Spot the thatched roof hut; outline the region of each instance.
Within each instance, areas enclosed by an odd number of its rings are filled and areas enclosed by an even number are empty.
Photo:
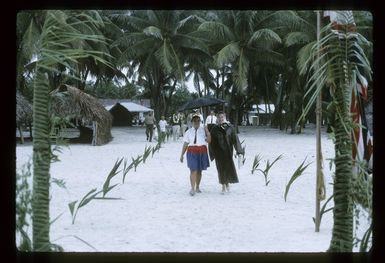
[[[32,122],[33,111],[32,110],[32,106],[24,96],[18,91],[16,93],[16,122],[17,126],[22,125],[30,125]]]
[[[51,92],[52,98],[52,110],[56,115],[64,117],[70,116],[72,118],[82,120],[82,122],[92,122],[97,125],[93,125],[93,132],[94,136],[93,140],[93,144],[98,145],[102,145],[108,143],[112,138],[111,132],[112,116],[97,99],[90,95],[83,92],[77,88],[64,84],[63,84]]]

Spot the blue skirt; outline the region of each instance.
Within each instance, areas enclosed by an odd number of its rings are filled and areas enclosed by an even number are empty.
[[[200,171],[205,170],[210,166],[207,151],[207,147],[205,146],[189,146],[187,150],[187,163],[188,169],[189,167],[191,171]]]

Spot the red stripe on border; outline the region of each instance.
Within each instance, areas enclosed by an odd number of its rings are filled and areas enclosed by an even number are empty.
[[[194,153],[207,153],[207,147],[204,145],[200,146],[189,146],[187,150],[187,152]]]

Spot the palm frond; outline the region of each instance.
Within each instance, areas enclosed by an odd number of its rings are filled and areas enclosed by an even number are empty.
[[[250,39],[249,38],[248,45],[251,46],[255,45],[264,46],[270,46],[276,43],[282,43],[282,41],[278,34],[276,33],[272,30],[268,28],[263,28],[254,32]]]
[[[220,50],[215,56],[214,58],[217,66],[220,67],[221,67],[226,64],[232,62],[238,57],[240,53],[240,49],[239,44],[238,42],[231,42]]]
[[[235,39],[234,35],[229,27],[221,23],[217,22],[213,22],[209,21],[211,22],[204,22],[198,27],[197,31],[202,31],[209,32],[212,37],[213,38],[218,40],[219,41],[224,41],[226,42],[231,41]]]
[[[313,41],[305,45],[298,51],[297,56],[297,67],[299,71],[300,75],[304,75],[307,71],[307,70],[310,66],[310,62],[312,58],[311,55],[311,50],[314,45],[315,45],[316,41]]]
[[[306,44],[312,41],[311,37],[307,34],[302,32],[289,32],[291,33],[287,34],[284,40],[284,43],[286,47],[288,47],[299,44]]]
[[[168,44],[166,40],[164,40],[162,45],[155,53],[157,60],[164,69],[164,71],[170,73],[173,71],[174,59],[170,47],[169,42]]]
[[[162,32],[161,29],[158,28],[154,26],[150,26],[143,29],[143,33],[148,36],[152,36],[157,38],[163,40]]]
[[[202,40],[202,39],[189,35],[176,35],[173,39],[173,41],[177,42],[178,46],[179,46],[191,49],[195,49],[203,52],[208,55],[210,55],[210,52],[207,45]]]
[[[249,68],[249,64],[250,64],[248,59],[245,55],[244,50],[242,49],[239,56],[237,61],[236,62],[236,71],[233,73],[234,77],[234,82],[241,92],[242,91],[246,88],[247,84],[247,77]]]

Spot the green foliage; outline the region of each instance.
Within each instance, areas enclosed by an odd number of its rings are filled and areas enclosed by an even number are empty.
[[[305,170],[311,163],[308,163],[308,164],[304,166],[304,164],[306,160],[306,157],[303,162],[300,165],[295,171],[291,177],[286,187],[284,197],[284,198],[286,202],[288,192],[289,192],[290,187],[295,180],[302,175]]]
[[[21,172],[16,172],[16,231],[16,235],[21,239],[17,248],[21,251],[32,251],[32,242],[30,238],[28,233],[29,221],[31,219],[32,209],[31,205],[32,199],[31,189],[28,182],[31,178],[31,161],[29,161],[22,167]]]
[[[68,205],[72,218],[72,224],[74,224],[79,208],[83,207],[93,200],[117,200],[121,198],[116,198],[106,197],[107,193],[114,188],[120,184],[117,183],[111,186],[110,187],[110,183],[111,179],[121,172],[123,173],[123,177],[122,182],[123,184],[125,182],[125,178],[128,173],[133,167],[135,172],[137,167],[143,160],[143,164],[151,152],[153,153],[160,150],[161,145],[161,141],[156,146],[152,148],[151,146],[145,147],[143,155],[139,155],[135,158],[131,157],[132,161],[128,166],[127,163],[127,159],[123,158],[117,159],[114,165],[110,171],[103,185],[102,190],[99,191],[95,188],[91,190],[82,198],[80,202],[77,200],[69,203]],[[122,170],[118,170],[121,165],[124,159],[123,168]],[[98,197],[99,193],[103,193],[102,197]]]
[[[372,237],[373,233],[373,222],[366,231],[363,236],[362,240],[360,240],[361,242],[359,250],[361,252],[367,252],[371,250],[371,246],[370,238]]]
[[[143,156],[142,158],[144,164],[146,160],[147,159],[151,152],[151,146],[147,147],[147,145],[144,150]]]
[[[259,171],[264,175],[265,181],[265,186],[267,186],[269,184],[270,180],[268,180],[268,174],[270,170],[275,163],[276,162],[282,158],[283,156],[282,154],[280,155],[270,164],[270,160],[267,160],[265,169],[264,170],[257,168],[259,166],[261,159],[260,155],[259,154],[255,156],[254,162],[252,168],[252,173],[255,171]]]
[[[322,216],[328,212],[333,210],[333,207],[331,207],[327,209],[326,208],[327,204],[333,199],[334,195],[331,195],[325,202],[320,210],[320,216],[319,220],[321,225],[322,217]],[[315,219],[314,217],[312,218],[314,223],[315,223]]]
[[[123,184],[125,180],[125,178],[126,176],[129,171],[133,168],[134,164],[132,161],[129,166],[128,164],[127,166],[127,159],[124,159],[123,177],[122,182]]]
[[[103,186],[103,197],[105,196],[107,192],[113,188],[114,187],[109,187],[110,181],[114,176],[120,172],[121,171],[117,171],[118,168],[121,164],[123,160],[123,158],[120,158],[122,159],[116,161],[113,167],[107,177],[105,182]]]
[[[28,230],[30,225],[29,223],[32,218],[32,197],[31,188],[28,181],[32,179],[31,164],[31,159],[25,164],[23,165],[20,171],[16,171],[16,235],[19,239],[17,249],[21,251],[33,251],[33,243]],[[62,247],[56,244],[49,242],[44,249],[51,251],[63,251]],[[65,188],[65,181],[52,178],[52,182],[60,187]],[[61,214],[49,223],[50,225],[54,223],[61,215]]]
[[[254,161],[252,167],[251,173],[252,173],[253,175],[254,171],[256,171],[259,165],[261,160],[262,160],[261,156],[258,154],[257,154],[254,159]]]
[[[126,83],[126,84],[122,86],[117,83],[119,82],[115,82],[111,80],[110,81],[102,82],[97,83],[99,84],[92,85],[92,82],[88,85],[86,85],[85,92],[98,98],[122,99],[133,98],[139,96],[140,96],[140,87],[132,83]]]

